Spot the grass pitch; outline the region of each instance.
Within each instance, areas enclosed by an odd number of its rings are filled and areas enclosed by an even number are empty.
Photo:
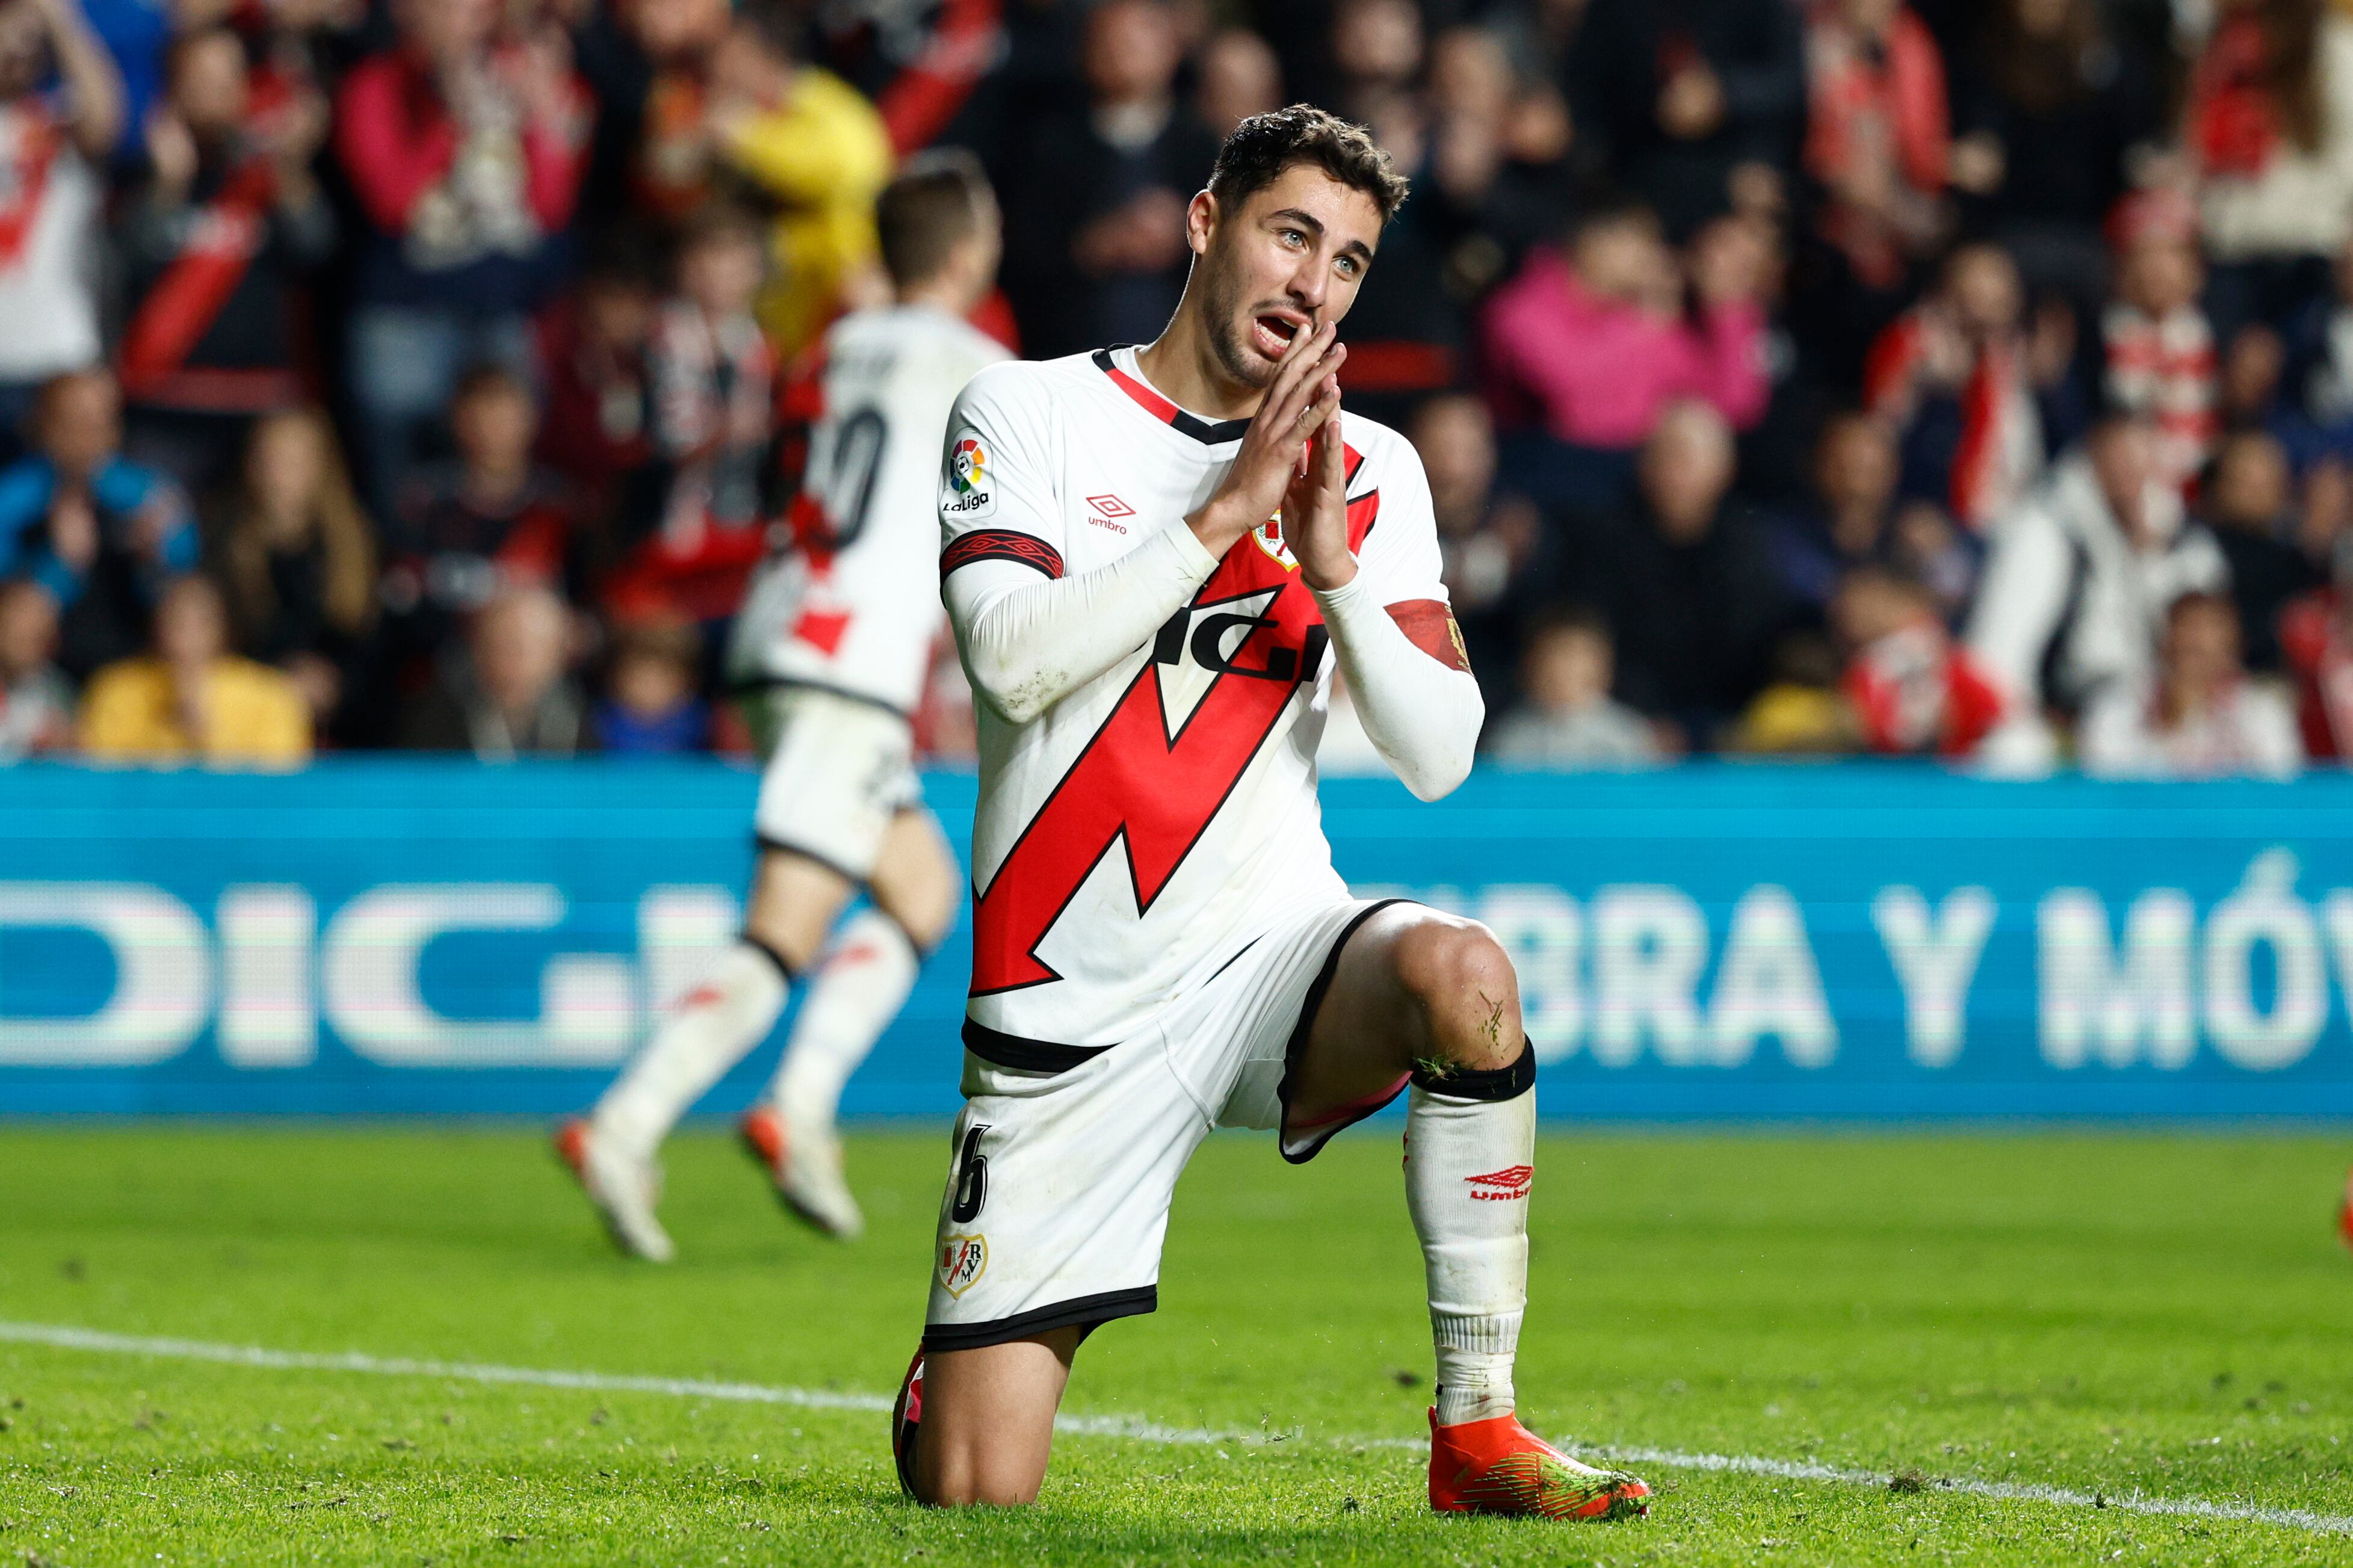
[[[879,1415],[683,1395],[231,1364],[0,1341],[0,1563],[2353,1563],[2353,1268],[2326,1223],[2347,1148],[2293,1137],[1547,1135],[1537,1159],[1532,1313],[1518,1367],[1523,1414],[1539,1432],[1580,1444],[1824,1464],[1899,1484],[1638,1464],[1661,1493],[1649,1519],[1600,1527],[1437,1518],[1423,1508],[1421,1432],[1430,1354],[1392,1128],[1345,1137],[1304,1170],[1284,1168],[1264,1137],[1212,1139],[1180,1190],[1156,1316],[1110,1326],[1082,1354],[1068,1408],[1229,1435],[1190,1443],[1066,1435],[1039,1506],[1007,1514],[926,1512],[900,1500]],[[615,1258],[535,1132],[518,1130],[0,1128],[0,1320],[220,1343],[889,1394],[919,1331],[931,1225],[948,1152],[942,1134],[860,1135],[849,1156],[873,1233],[851,1248],[823,1242],[781,1217],[745,1162],[714,1132],[674,1142],[666,1210],[683,1260],[660,1269]],[[2157,1515],[1958,1490],[1955,1479],[2303,1511],[2303,1519]]]

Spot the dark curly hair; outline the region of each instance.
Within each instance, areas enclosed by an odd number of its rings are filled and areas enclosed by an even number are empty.
[[[1376,204],[1384,223],[1393,217],[1409,195],[1409,184],[1365,128],[1309,104],[1300,103],[1244,119],[1224,141],[1207,187],[1224,209],[1235,209],[1296,163],[1314,163],[1335,181],[1362,192]]]

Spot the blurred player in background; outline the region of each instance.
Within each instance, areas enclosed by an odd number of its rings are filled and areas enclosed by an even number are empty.
[[[1447,795],[1469,773],[1483,708],[1448,605],[1429,481],[1411,446],[1381,425],[1341,414],[1337,331],[1407,184],[1362,128],[1303,105],[1243,120],[1185,216],[1193,268],[1174,317],[1155,343],[984,371],[955,402],[939,496],[944,596],[980,707],[974,962],[963,1089],[923,1342],[894,1411],[893,1446],[908,1491],[930,1504],[1026,1503],[1037,1495],[1076,1347],[1101,1322],[1153,1310],[1175,1183],[1212,1126],[1270,1128],[1293,1163],[1409,1088],[1404,1187],[1423,1254],[1438,1365],[1428,1496],[1436,1509],[1591,1519],[1644,1510],[1644,1483],[1570,1459],[1518,1424],[1511,1373],[1525,1304],[1535,1079],[1510,958],[1485,927],[1406,901],[1352,899],[1321,832],[1314,760],[1337,668],[1374,747],[1418,797]]]
[[[941,620],[933,490],[949,408],[966,380],[1007,353],[964,319],[991,290],[1001,245],[997,204],[976,161],[944,152],[912,159],[880,199],[877,222],[895,302],[847,316],[828,332],[792,395],[811,427],[798,489],[788,510],[792,546],[761,570],[735,626],[729,665],[767,760],[754,817],[759,856],[743,932],[586,1117],[561,1129],[557,1144],[625,1250],[659,1262],[674,1250],[656,1216],[658,1146],[684,1111],[768,1034],[802,976],[810,986],[774,1082],[742,1130],[789,1207],[823,1231],[850,1238],[863,1220],[843,1177],[834,1116],[843,1086],[906,999],[923,958],[954,920],[960,873],[913,772],[911,721]],[[835,930],[843,910],[862,888],[870,901]]]

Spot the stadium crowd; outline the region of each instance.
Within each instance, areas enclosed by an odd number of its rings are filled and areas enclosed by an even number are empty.
[[[1926,754],[2027,773],[2069,759],[2116,773],[2282,774],[2353,745],[2353,5],[2323,0],[7,0],[0,5],[0,760],[33,753],[277,763],[325,749],[398,746],[511,755],[738,749],[716,649],[748,575],[786,524],[801,366],[829,318],[881,294],[872,202],[900,156],[934,143],[970,147],[991,172],[1006,216],[1002,286],[980,322],[1031,357],[1155,337],[1182,287],[1182,209],[1240,118],[1300,98],[1363,121],[1416,184],[1347,323],[1349,406],[1403,427],[1423,454],[1495,756],[1558,766],[1632,765],[1689,752]],[[970,710],[949,656],[921,728],[936,753],[967,748]]]

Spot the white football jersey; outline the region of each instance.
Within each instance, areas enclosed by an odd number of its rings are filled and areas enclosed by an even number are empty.
[[[1008,357],[1002,345],[960,319],[928,306],[896,306],[856,312],[837,322],[826,335],[814,377],[820,397],[793,517],[795,543],[763,565],[748,592],[730,644],[729,674],[735,683],[816,686],[912,714],[921,697],[941,618],[933,496],[940,439],[957,393],[980,369]]]
[[[1321,828],[1315,762],[1335,661],[1319,609],[1283,542],[1277,517],[1232,546],[1192,602],[1146,644],[1024,725],[978,707],[979,792],[974,833],[975,955],[965,1038],[989,1057],[1009,1045],[1099,1048],[1145,1034],[1159,1013],[1287,914],[1348,897]],[[1145,384],[1129,349],[987,369],[964,391],[950,419],[939,496],[943,577],[976,561],[1014,561],[1052,578],[1095,571],[1193,512],[1216,490],[1236,456],[1248,422],[1210,423],[1178,408]],[[1377,602],[1448,625],[1432,506],[1419,457],[1397,432],[1344,412],[1350,541]]]

